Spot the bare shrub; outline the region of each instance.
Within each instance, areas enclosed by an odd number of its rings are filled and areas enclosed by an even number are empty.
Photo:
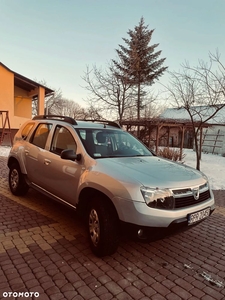
[[[161,148],[159,149],[157,154],[162,157],[165,158],[169,159],[173,161],[179,161],[183,162],[185,155],[182,150],[182,153],[181,154],[181,150],[176,148],[170,148],[164,147],[166,148]],[[181,155],[181,161],[180,158],[180,153]]]

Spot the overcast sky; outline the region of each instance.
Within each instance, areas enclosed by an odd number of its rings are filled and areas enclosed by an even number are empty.
[[[225,64],[225,0],[94,0],[0,0],[0,61],[10,69],[33,80],[39,81],[44,80],[50,88],[61,90],[64,97],[82,104],[87,95],[87,91],[82,86],[86,85],[81,78],[86,70],[86,66],[96,65],[104,68],[110,60],[116,58],[116,48],[123,42],[122,38],[128,38],[127,31],[134,28],[139,22],[142,16],[149,29],[155,29],[152,38],[152,43],[159,43],[157,50],[162,50],[161,58],[166,57],[165,65],[169,67],[170,71],[179,70],[181,64],[186,60],[195,66],[200,58],[207,61],[209,51],[214,52],[218,48],[221,55],[221,59]]]

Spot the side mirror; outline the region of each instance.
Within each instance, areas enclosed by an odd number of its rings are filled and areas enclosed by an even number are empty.
[[[73,151],[75,150],[67,149],[62,151],[60,156],[61,158],[62,159],[76,161],[74,160],[80,161],[81,159],[81,154],[77,154]]]

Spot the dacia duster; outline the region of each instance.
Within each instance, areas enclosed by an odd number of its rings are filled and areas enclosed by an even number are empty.
[[[140,141],[124,130],[116,123],[108,121],[79,121],[69,117],[42,115],[33,118],[21,126],[14,139],[12,148],[8,157],[9,177],[9,184],[11,191],[14,195],[25,195],[30,187],[35,189],[57,201],[64,203],[77,210],[84,218],[92,251],[98,256],[108,255],[114,253],[118,246],[121,228],[123,224],[129,225],[141,239],[149,228],[167,228],[172,225],[181,223],[191,225],[204,219],[210,215],[214,209],[214,198],[206,176],[202,173],[185,165],[173,162],[156,156]]]

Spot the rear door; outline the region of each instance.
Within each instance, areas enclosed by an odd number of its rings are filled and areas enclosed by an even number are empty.
[[[39,185],[42,183],[43,179],[43,170],[44,169],[40,168],[40,163],[41,157],[45,156],[47,152],[45,148],[46,143],[49,136],[50,131],[52,127],[52,124],[44,123],[40,123],[35,130],[30,139],[26,144],[25,149],[25,164],[27,171],[28,178],[31,182],[36,184]]]

